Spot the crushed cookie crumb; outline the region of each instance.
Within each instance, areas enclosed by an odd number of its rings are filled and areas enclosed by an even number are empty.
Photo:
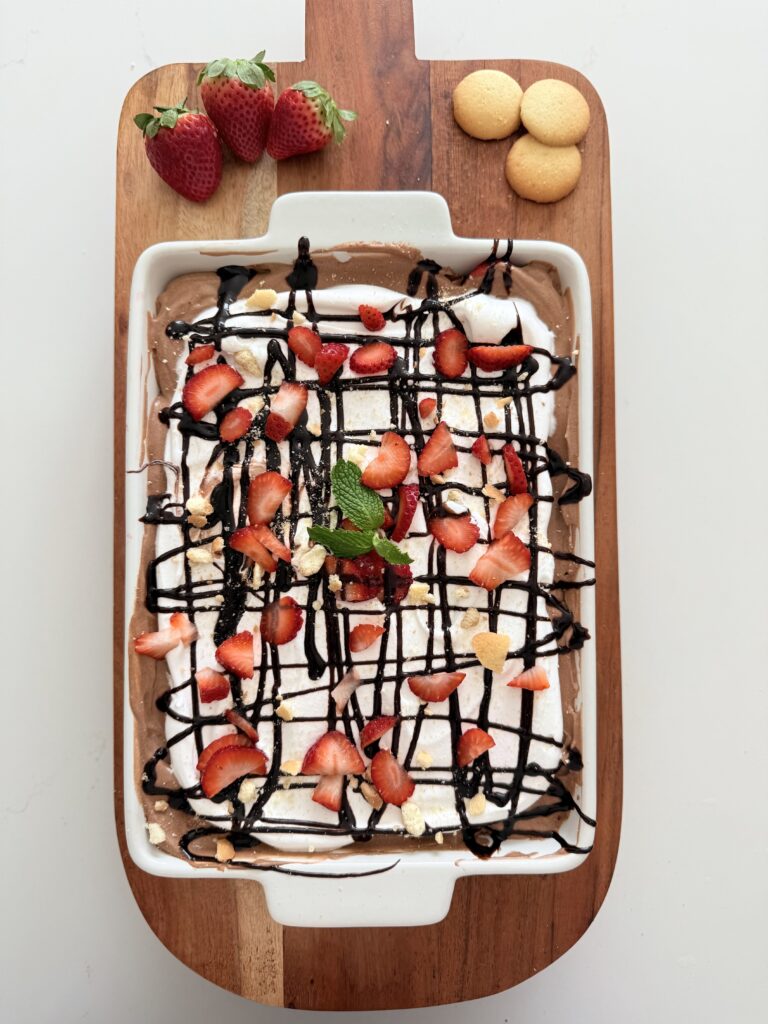
[[[250,309],[262,309],[267,310],[274,306],[277,300],[277,292],[273,289],[256,289],[245,301],[246,307]]]
[[[356,445],[349,448],[345,453],[345,458],[359,467],[362,465],[367,455],[367,450],[366,446],[360,445]]]
[[[192,526],[201,529],[207,527],[208,524],[207,517],[202,515],[189,515],[187,519],[188,523]]]
[[[222,536],[216,536],[213,540],[211,544],[212,552],[216,555],[222,552],[224,548],[224,540]]]
[[[293,720],[293,711],[290,704],[283,702],[277,707],[275,713],[282,720],[288,722]]]
[[[496,427],[500,422],[498,415],[492,410],[488,410],[483,417],[483,423],[487,428],[492,429]]]
[[[154,810],[157,812],[166,812],[169,808],[169,803],[165,800],[156,800],[154,803]]]
[[[373,785],[366,781],[360,783],[360,792],[369,805],[376,810],[380,810],[383,805],[383,801]]]
[[[440,830],[434,835],[435,842],[439,845],[444,845],[444,835]]]
[[[503,671],[509,649],[510,639],[507,634],[492,632],[479,632],[472,637],[471,645],[481,664],[486,668],[496,672]]]
[[[430,477],[431,483],[439,485],[443,485],[447,483],[447,478],[442,474],[435,474]]]
[[[158,823],[152,822],[147,822],[146,825],[148,837],[148,841],[153,845],[158,845],[165,841],[166,837],[166,834],[163,828]]]
[[[479,792],[467,802],[467,811],[470,816],[479,816],[485,812],[487,803],[485,793]]]
[[[316,611],[320,611],[323,607],[323,600],[319,598],[312,602],[312,608]]]
[[[234,357],[235,363],[244,371],[254,376],[260,376],[262,373],[262,366],[254,354],[248,349],[242,349],[237,352]]]
[[[251,778],[245,778],[241,784],[238,791],[238,800],[244,804],[252,803],[256,799],[257,789],[256,780]]]
[[[329,574],[328,586],[329,590],[333,593],[339,592],[342,588],[342,583],[340,577],[336,574]]]
[[[460,626],[465,629],[471,628],[478,624],[481,618],[479,610],[475,607],[470,607],[464,613],[460,621]]]
[[[433,757],[430,752],[422,748],[419,748],[416,753],[416,761],[419,766],[426,769],[432,766],[433,762]]]
[[[294,310],[291,318],[294,325],[301,325],[305,323],[307,318],[299,310]]]
[[[281,774],[289,776],[295,776],[299,774],[301,770],[301,762],[295,758],[281,762],[280,769]]]
[[[190,564],[209,564],[213,562],[213,553],[208,547],[197,547],[187,550],[186,555],[187,559]]]
[[[470,589],[462,585],[456,587],[454,592],[456,599],[461,599],[466,598],[470,593]]]
[[[513,396],[506,396],[497,400],[496,405],[498,407],[503,408],[510,405],[513,402],[514,398]]]
[[[419,349],[419,359],[422,360],[424,359],[426,355],[428,350],[425,346],[421,346]]]
[[[327,549],[323,545],[317,544],[303,552],[299,552],[296,561],[296,568],[303,576],[308,577],[317,573],[323,566],[328,553]]]
[[[417,804],[408,799],[401,807],[402,819],[406,830],[409,834],[417,837],[423,835],[426,827],[423,815]]]
[[[318,423],[313,421],[312,423],[308,423],[307,428],[308,432],[314,436],[320,437],[322,432],[321,425]]]
[[[422,582],[412,582],[406,596],[409,603],[417,605],[435,604],[436,600],[434,596],[430,594],[429,584]]]
[[[501,490],[489,483],[486,483],[482,489],[482,493],[487,497],[495,501],[501,502],[505,500],[505,496]]]
[[[230,840],[224,837],[216,837],[216,844],[215,858],[217,862],[224,863],[228,862],[234,859],[235,855],[235,849]]]
[[[191,515],[202,516],[208,517],[214,510],[210,500],[199,494],[190,497],[187,501],[185,506],[187,510]]]

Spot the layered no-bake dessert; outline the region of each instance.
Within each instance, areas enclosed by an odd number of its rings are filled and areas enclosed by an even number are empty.
[[[578,652],[590,638],[579,620],[579,588],[592,583],[591,564],[573,552],[579,500],[590,492],[590,479],[575,467],[577,340],[572,337],[569,305],[553,268],[542,263],[514,266],[511,242],[499,245],[469,274],[458,274],[402,247],[363,246],[313,254],[302,238],[294,264],[230,265],[173,279],[160,297],[148,330],[158,395],[148,406],[145,445],[148,484],[143,553],[131,639],[131,687],[142,798],[151,842],[191,861],[255,867],[293,858],[408,847],[464,846],[481,858],[503,853],[505,841],[531,835],[553,837],[564,850],[577,848],[558,826],[579,801]]]

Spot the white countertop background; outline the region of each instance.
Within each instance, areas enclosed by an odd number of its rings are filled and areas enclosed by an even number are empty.
[[[418,55],[425,58],[542,57],[573,65],[592,79],[606,106],[611,140],[615,271],[619,517],[624,683],[625,797],[621,848],[612,888],[592,929],[557,964],[513,990],[464,1006],[376,1016],[400,1024],[507,1024],[677,1022],[752,1024],[765,1019],[768,810],[765,799],[767,564],[765,543],[768,346],[765,324],[768,210],[768,14],[759,0],[634,0],[528,3],[511,0],[415,0]],[[228,0],[227,6],[199,0],[116,3],[0,3],[0,221],[2,493],[2,786],[0,798],[0,1019],[6,1024],[280,1022],[299,1020],[298,1013],[260,1007],[210,985],[175,960],[150,933],[130,893],[118,856],[112,813],[111,678],[112,337],[115,134],[122,96],[141,74],[159,64],[267,49],[268,59],[301,59],[303,0]]]

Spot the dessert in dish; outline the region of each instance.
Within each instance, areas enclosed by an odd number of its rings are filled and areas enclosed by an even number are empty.
[[[572,552],[578,499],[590,492],[590,479],[575,468],[571,379],[576,371],[567,300],[551,266],[513,266],[511,242],[495,246],[486,262],[460,276],[404,248],[375,246],[313,254],[302,238],[295,265],[222,266],[217,273],[175,278],[160,297],[149,335],[159,393],[148,410],[146,444],[149,479],[143,562],[132,632],[131,689],[142,769],[140,784],[153,842],[198,864],[225,860],[249,867],[280,857],[327,853],[367,840],[369,849],[463,844],[481,858],[496,854],[509,836],[548,835],[574,850],[557,825],[576,804],[579,768],[577,651],[590,639],[578,620],[578,589],[591,583],[590,564]]]

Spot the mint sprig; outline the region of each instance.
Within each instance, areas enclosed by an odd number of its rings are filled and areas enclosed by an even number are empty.
[[[333,529],[322,526],[311,526],[308,531],[309,538],[317,543],[321,544],[338,557],[353,558],[371,551],[373,547],[373,535],[371,531],[358,532],[342,529]]]

